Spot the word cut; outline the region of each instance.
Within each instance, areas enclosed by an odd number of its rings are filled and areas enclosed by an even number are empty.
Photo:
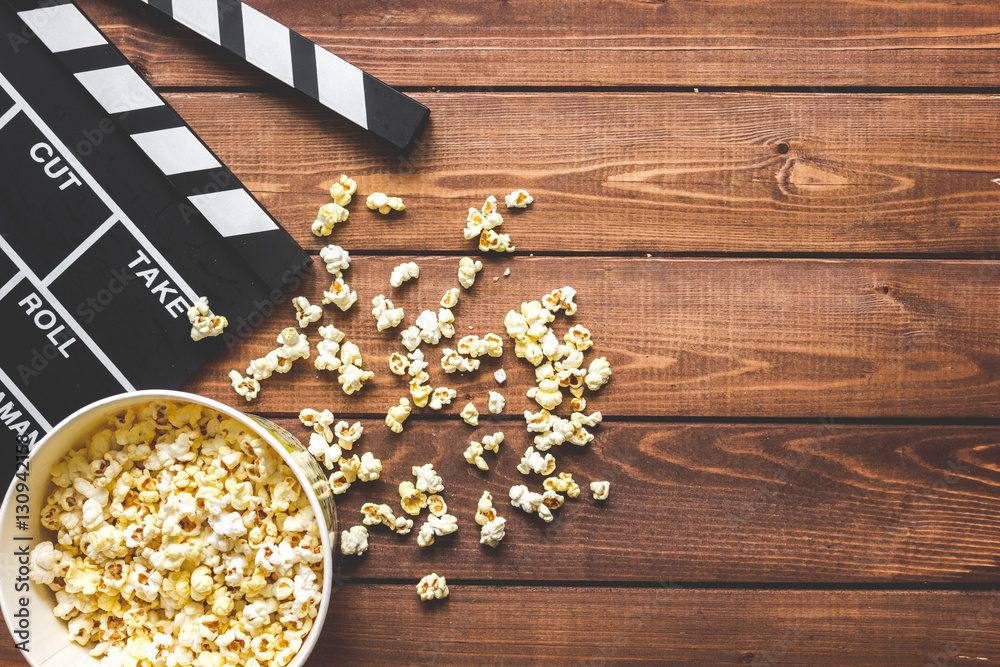
[[[55,154],[53,148],[48,143],[40,142],[31,147],[29,152],[32,159],[36,162],[44,165],[43,171],[50,179],[59,179],[66,175],[65,179],[59,186],[59,190],[64,190],[72,185],[80,186],[82,184],[76,174],[70,170],[69,166],[63,163],[63,158]]]

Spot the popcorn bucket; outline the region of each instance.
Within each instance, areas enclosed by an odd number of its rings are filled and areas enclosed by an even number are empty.
[[[41,525],[40,516],[46,500],[55,487],[50,472],[69,451],[80,446],[114,415],[152,401],[192,403],[214,410],[241,423],[268,444],[294,473],[315,514],[324,551],[322,570],[322,596],[316,618],[299,651],[288,665],[292,667],[303,666],[317,641],[329,608],[333,577],[333,556],[337,538],[336,512],[328,481],[314,458],[298,440],[284,429],[263,418],[244,414],[219,402],[189,393],[160,390],[147,390],[109,397],[82,408],[59,423],[36,446],[7,491],[0,512],[0,606],[15,643],[31,665],[50,667],[100,666],[100,659],[89,656],[89,649],[68,639],[66,622],[51,613],[56,604],[55,594],[48,587],[28,581],[28,555],[34,546],[43,541],[53,541],[53,534]]]

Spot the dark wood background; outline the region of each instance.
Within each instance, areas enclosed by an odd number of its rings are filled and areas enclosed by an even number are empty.
[[[362,447],[384,460],[384,478],[338,500],[342,527],[358,524],[363,501],[390,502],[411,465],[434,462],[461,530],[428,549],[376,528],[364,558],[339,561],[333,605],[311,664],[603,664],[611,662],[760,665],[987,665],[1000,663],[1000,373],[998,224],[1000,19],[996,0],[658,1],[449,0],[251,1],[252,5],[428,105],[432,119],[412,154],[402,158],[364,133],[133,0],[81,0],[81,5],[305,248],[313,252],[332,240],[355,258],[347,278],[361,298],[348,315],[330,307],[324,319],[347,331],[378,376],[358,397],[345,397],[331,378],[305,365],[269,382],[249,409],[229,388],[226,372],[267,351],[293,311],[285,300],[267,322],[202,370],[185,388],[263,414],[305,436],[294,417],[305,406],[364,421]],[[506,504],[506,489],[524,479],[513,469],[528,440],[521,418],[531,369],[508,352],[466,379],[447,377],[460,399],[443,413],[413,415],[402,436],[391,435],[379,420],[406,389],[384,366],[397,335],[375,332],[366,304],[383,291],[413,316],[455,284],[456,259],[475,250],[461,235],[467,208],[522,186],[538,199],[529,211],[505,216],[518,253],[492,258],[456,311],[459,328],[501,332],[504,312],[565,283],[578,289],[579,314],[615,370],[611,383],[589,403],[606,416],[589,448],[556,451],[561,470],[613,483],[607,504],[570,500],[549,526]],[[308,226],[339,173],[356,177],[362,190],[402,195],[408,211],[387,220],[354,203],[351,218],[320,242]],[[484,408],[494,368],[506,368],[508,411],[474,431],[456,418],[466,399]],[[472,516],[482,490],[493,491],[509,534],[497,551],[480,546]],[[469,467],[460,456],[471,436],[497,429],[508,435],[488,474]],[[441,604],[423,604],[413,592],[415,580],[433,570],[447,577],[453,594]],[[422,266],[420,281],[391,291],[390,267],[412,258]],[[320,263],[297,292],[317,298],[328,278]],[[0,657],[14,665],[18,656],[5,633]]]

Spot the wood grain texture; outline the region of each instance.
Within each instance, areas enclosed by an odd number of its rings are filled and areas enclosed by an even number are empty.
[[[599,93],[416,94],[434,112],[413,153],[402,158],[373,138],[306,100],[268,94],[172,93],[166,97],[303,246],[317,245],[308,228],[340,172],[355,177],[363,194],[380,191],[402,196],[409,207],[403,215],[384,218],[364,208],[364,198],[351,204],[353,219],[337,227],[334,240],[353,252],[394,253],[468,252],[470,245],[461,234],[469,207],[480,207],[486,197],[525,187],[537,198],[529,210],[507,214],[507,229],[522,252],[663,253],[999,253],[996,216],[1000,159],[993,137],[996,129],[995,101],[987,96]]]
[[[956,3],[938,0],[924,2],[849,0],[791,4],[781,1],[664,2],[588,0],[567,4],[553,0],[484,3],[471,0],[429,4],[413,0],[360,0],[347,5],[310,1],[253,0],[250,4],[394,86],[704,86],[791,86],[812,87],[841,86],[996,87],[997,79],[998,18],[991,0]],[[157,86],[246,86],[272,83],[235,58],[149,10],[141,11],[133,0],[85,0],[80,4]]]
[[[589,327],[596,342],[585,361],[605,355],[615,374],[588,407],[612,416],[811,417],[995,417],[1000,415],[1000,347],[994,331],[1000,300],[995,289],[1000,263],[989,261],[593,258],[490,257],[472,290],[463,293],[455,312],[458,335],[496,333],[506,337],[502,322],[506,312],[567,283],[578,290],[579,312],[571,319],[560,314],[554,325],[560,336],[574,323]],[[442,293],[457,285],[457,257],[355,257],[346,277],[360,299],[347,314],[327,305],[322,323],[336,323],[359,347],[375,378],[356,396],[342,395],[334,373],[316,370],[310,362],[297,363],[290,372],[265,381],[260,397],[249,406],[229,388],[228,370],[245,369],[249,361],[273,348],[279,330],[294,323],[292,305],[284,298],[258,330],[233,320],[225,338],[229,346],[186,384],[186,389],[221,398],[233,405],[267,413],[286,413],[308,406],[355,414],[382,415],[408,391],[405,380],[388,372],[388,355],[403,349],[397,329],[377,333],[369,302],[383,293],[407,313],[401,328],[410,325],[424,308],[437,310]],[[468,399],[484,412],[488,390],[497,388],[492,372],[502,366],[507,372],[508,413],[519,414],[536,403],[523,394],[534,383],[533,366],[515,357],[508,337],[502,359],[484,358],[479,372],[445,375],[440,366],[441,350],[450,343],[424,347],[433,386],[447,385],[460,391],[457,401],[442,412],[454,418]],[[316,261],[306,282],[291,291],[318,302],[331,281],[322,262]],[[422,277],[395,290],[387,284],[391,268],[410,258],[418,262]],[[511,276],[493,282],[509,266]]]
[[[369,528],[369,552],[361,558],[338,557],[338,577],[370,580],[417,579],[432,570],[462,579],[501,582],[697,582],[757,584],[825,582],[851,585],[912,583],[989,584],[1000,574],[1000,440],[993,427],[841,425],[834,422],[795,425],[606,423],[594,430],[596,440],[584,448],[566,444],[552,450],[560,472],[570,472],[584,490],[579,499],[568,499],[549,524],[510,505],[508,490],[518,483],[541,492],[542,475],[521,475],[515,468],[530,440],[522,421],[484,421],[475,429],[455,420],[442,423],[411,419],[401,435],[392,434],[377,420],[364,420],[365,433],[353,452],[371,452],[383,461],[383,475],[376,482],[355,484],[336,500],[341,531],[361,523],[360,507],[367,502],[390,504],[401,516],[397,486],[412,477],[410,468],[431,462],[444,481],[448,511],[459,519],[459,531],[423,549],[416,545],[416,533],[428,514],[423,511],[410,535],[399,536],[382,527]],[[480,530],[473,519],[483,490],[493,494],[496,511],[507,520],[507,536],[496,550],[479,544]],[[506,436],[498,455],[485,454],[491,470],[479,471],[461,456],[469,441],[499,430]],[[610,480],[610,498],[604,503],[591,499],[589,481]],[[305,441],[309,431],[293,419],[277,421]]]
[[[459,665],[482,664],[565,664],[600,665],[615,663],[697,665],[837,665],[848,667],[875,665],[988,665],[1000,659],[1000,600],[995,592],[814,591],[657,588],[653,589],[471,586],[452,582],[450,598],[430,604],[419,601],[412,585],[347,585],[340,589],[308,666],[411,664]],[[0,653],[6,666],[26,664],[16,658],[6,628],[0,628]]]

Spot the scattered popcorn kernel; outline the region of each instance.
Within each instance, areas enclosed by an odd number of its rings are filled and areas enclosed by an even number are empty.
[[[315,367],[319,370],[327,370],[331,371],[339,369],[341,363],[339,358],[340,344],[344,339],[344,333],[331,324],[318,328],[317,332],[322,339],[317,343],[317,357],[315,361]]]
[[[489,491],[484,491],[477,505],[477,512],[475,518],[476,523],[482,526],[497,518],[497,514],[492,504],[492,495]]]
[[[587,403],[585,398],[581,397],[575,397],[571,400],[570,404],[572,411],[576,413],[582,413],[586,408]]]
[[[292,303],[296,311],[296,319],[299,327],[304,328],[309,324],[317,321],[322,318],[323,314],[322,308],[317,305],[310,305],[307,299],[302,296],[297,296],[292,299]]]
[[[428,405],[431,396],[432,388],[428,385],[422,382],[430,377],[426,372],[421,372],[418,376],[411,380],[409,389],[411,396],[416,407],[424,407]]]
[[[489,391],[488,408],[489,412],[495,414],[500,414],[503,410],[505,406],[505,399],[502,394],[494,391]]]
[[[533,202],[533,198],[526,190],[518,189],[505,196],[505,203],[508,208],[525,208]]]
[[[507,377],[505,370],[501,368],[494,372],[495,379],[498,384],[502,384],[506,381]]]
[[[409,416],[411,412],[410,404],[409,400],[404,397],[399,399],[399,404],[389,408],[385,421],[386,425],[395,433],[401,433],[403,429],[403,423]]]
[[[441,308],[452,309],[458,304],[460,291],[458,288],[451,288],[444,294],[440,302]]]
[[[440,323],[437,314],[430,310],[423,310],[414,323],[420,330],[420,336],[423,341],[429,344],[437,344],[440,340],[441,335],[440,328]]]
[[[419,278],[420,272],[419,266],[413,261],[400,264],[392,269],[390,277],[390,285],[393,287],[400,287],[405,282],[410,280]]]
[[[442,336],[446,338],[452,338],[455,334],[455,329],[454,324],[455,318],[453,312],[449,309],[445,308],[441,308],[438,313],[439,329]]]
[[[505,536],[505,526],[506,520],[502,517],[497,517],[482,526],[481,531],[480,543],[488,545],[492,548],[496,548]]]
[[[559,477],[549,477],[544,480],[543,487],[548,491],[552,491],[562,493],[571,498],[578,498],[580,494],[580,487],[573,479],[571,474],[567,473],[560,473]]]
[[[364,429],[360,422],[355,422],[353,425],[349,426],[347,421],[339,421],[334,428],[334,434],[338,439],[338,444],[342,449],[351,450],[354,444],[361,436]]]
[[[518,471],[526,475],[532,473],[547,475],[551,474],[556,469],[556,463],[555,459],[551,453],[547,453],[543,456],[531,446],[525,452],[517,468]]]
[[[360,466],[357,473],[357,477],[360,481],[365,482],[373,481],[379,478],[382,471],[382,465],[381,460],[375,458],[371,452],[365,452],[360,459]]]
[[[482,252],[490,251],[499,252],[514,252],[515,246],[510,243],[510,234],[498,233],[491,230],[484,230],[481,235],[479,241],[479,250]]]
[[[442,479],[436,472],[430,463],[419,467],[416,466],[412,467],[412,473],[416,478],[415,488],[419,491],[431,494],[438,493],[444,490]]]
[[[596,481],[590,483],[590,487],[594,499],[599,500],[604,500],[608,499],[610,483],[607,481]]]
[[[481,444],[473,440],[463,454],[467,463],[475,466],[484,471],[489,469],[489,465],[482,456],[484,450]]]
[[[316,433],[311,433],[308,448],[308,450],[316,459],[322,463],[327,470],[333,470],[337,464],[342,455],[342,449],[338,444],[328,443],[323,435]]]
[[[447,506],[442,496],[438,494],[434,494],[427,497],[427,506],[429,511],[432,515],[440,517],[447,513]]]
[[[483,449],[487,451],[491,451],[497,455],[499,446],[504,440],[504,432],[496,432],[493,434],[484,436],[482,443]]]
[[[421,509],[427,506],[428,502],[428,497],[424,492],[418,491],[413,483],[408,481],[405,481],[399,484],[398,490],[401,500],[401,507],[407,513],[414,516],[419,515]]]
[[[390,506],[383,504],[367,503],[362,506],[360,510],[363,516],[362,523],[367,526],[373,526],[383,524],[395,530],[396,520]]]
[[[426,601],[444,598],[448,596],[450,592],[444,577],[439,576],[435,573],[431,573],[420,580],[416,586],[417,593],[421,600]]]
[[[300,411],[299,418],[301,423],[308,428],[312,428],[317,433],[323,436],[328,443],[332,442],[334,435],[332,428],[335,418],[331,411],[327,409],[320,412],[310,408],[307,408]]]
[[[567,286],[554,290],[542,299],[543,306],[551,312],[556,312],[562,308],[567,316],[571,316],[575,314],[577,309],[577,305],[573,300],[576,294],[576,289]]]
[[[330,189],[330,195],[336,204],[345,207],[351,202],[351,196],[356,192],[357,186],[356,181],[347,177],[346,175],[342,174],[338,182],[333,184]]]
[[[457,391],[446,387],[439,387],[434,389],[428,404],[431,409],[438,410],[442,409],[443,406],[451,403],[457,396]]]
[[[405,206],[401,198],[397,197],[390,197],[380,192],[375,192],[368,196],[366,202],[367,207],[372,210],[377,210],[383,215],[387,214],[392,210],[401,211],[405,210]]]
[[[504,277],[508,277],[509,276],[511,272],[509,267],[507,267],[504,272]]]
[[[420,329],[416,326],[411,325],[411,326],[401,332],[402,345],[412,352],[417,349],[421,342]]]
[[[346,208],[335,203],[331,203],[325,205],[320,208],[316,219],[313,223],[311,228],[314,235],[318,237],[327,236],[331,234],[334,227],[337,223],[346,221],[349,217],[349,213]]]
[[[245,377],[235,370],[231,370],[229,376],[234,390],[248,401],[255,399],[260,391],[260,385],[258,380],[252,377]]]
[[[552,510],[562,507],[565,501],[564,497],[553,490],[546,490],[542,495],[542,504]]]
[[[198,341],[206,337],[214,337],[220,335],[228,324],[228,320],[224,317],[216,315],[210,310],[207,297],[201,296],[187,311],[187,317],[192,326],[190,334],[192,340]]]
[[[337,275],[335,279],[328,290],[324,291],[322,303],[327,304],[332,303],[345,312],[357,301],[357,293],[351,289],[344,281],[342,275]]]
[[[390,370],[393,374],[401,376],[406,375],[410,363],[402,353],[394,352],[390,355],[389,364]]]
[[[593,343],[591,336],[591,332],[585,327],[579,324],[573,326],[564,336],[564,341],[573,344],[576,349],[582,352],[592,347]]]
[[[596,391],[609,381],[611,374],[611,369],[605,357],[601,357],[592,361],[588,369],[584,382],[590,391]]]
[[[415,349],[405,356],[410,360],[407,372],[411,377],[415,377],[427,368],[428,365],[421,350]]]
[[[341,272],[347,270],[350,266],[350,259],[348,251],[337,245],[330,244],[320,250],[321,259],[325,262],[327,271],[334,276],[339,276]]]
[[[471,288],[475,281],[476,275],[483,267],[482,261],[474,260],[469,257],[463,257],[459,263],[458,278],[461,286],[465,289]]]
[[[458,528],[457,522],[457,518],[449,514],[444,514],[440,516],[430,515],[422,526],[418,532],[418,546],[425,547],[433,545],[436,537],[447,535],[456,532]]]
[[[531,387],[525,395],[529,398],[533,398],[542,408],[550,411],[554,409],[562,403],[563,397],[559,387],[558,381],[554,379],[545,379],[536,387]]]
[[[377,322],[377,331],[383,331],[386,329],[396,327],[402,322],[404,315],[403,309],[394,307],[393,303],[380,294],[372,299],[372,314],[375,318]]]
[[[403,516],[400,516],[395,519],[394,531],[398,534],[405,535],[410,533],[414,524],[413,520]]]
[[[338,377],[338,382],[342,385],[342,390],[345,394],[350,395],[360,390],[364,385],[366,381],[374,378],[374,373],[370,371],[363,371],[359,366],[352,364],[342,364]]]
[[[481,362],[477,359],[469,359],[460,355],[454,350],[450,348],[444,348],[441,363],[442,368],[448,373],[460,372],[464,373],[473,371],[478,369]]]
[[[478,425],[479,412],[470,400],[464,407],[460,414],[464,422],[475,427]]]
[[[366,552],[368,545],[368,529],[363,525],[353,527],[349,530],[342,531],[341,536],[341,552],[345,555],[361,555]]]
[[[521,509],[527,513],[531,514],[536,513],[541,505],[542,499],[542,495],[534,492],[530,492],[525,485],[516,485],[511,487],[509,494],[512,505]]]

